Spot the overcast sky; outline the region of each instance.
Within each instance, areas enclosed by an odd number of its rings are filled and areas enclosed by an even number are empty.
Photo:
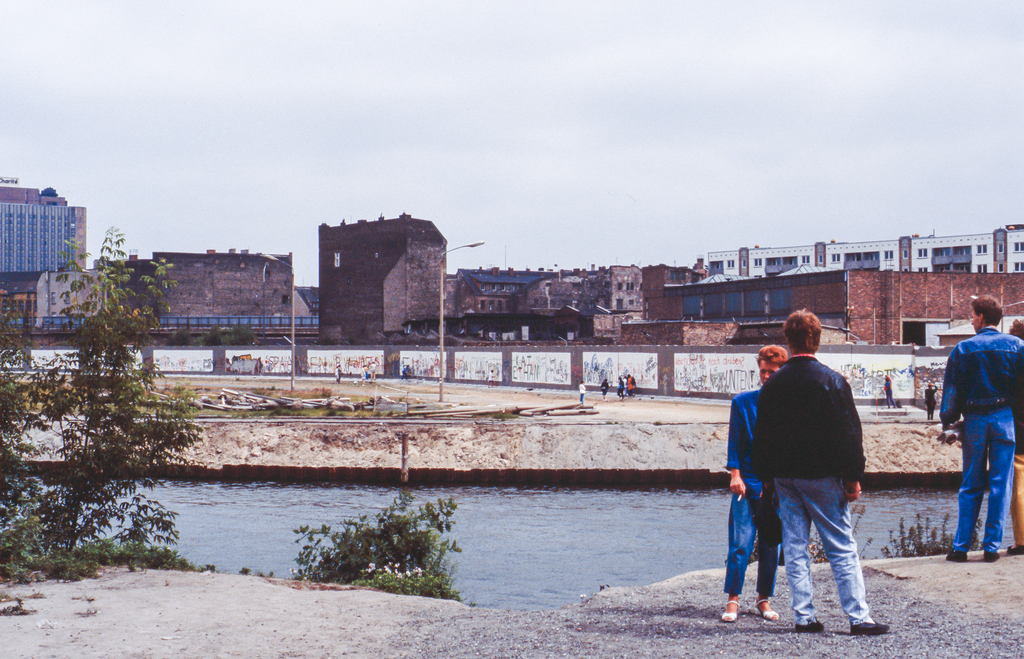
[[[452,246],[483,239],[487,245],[451,254],[448,266],[581,267],[597,264],[689,264],[708,251],[740,247],[886,239],[914,233],[946,235],[987,232],[1024,217],[1024,3],[987,1],[725,2],[362,2],[101,2],[7,2],[0,25],[0,176],[20,177],[23,187],[53,187],[72,204],[88,207],[89,251],[96,252],[106,228],[117,226],[139,253],[241,249],[296,255],[298,284],[317,283],[317,225],[408,214],[435,222]]]

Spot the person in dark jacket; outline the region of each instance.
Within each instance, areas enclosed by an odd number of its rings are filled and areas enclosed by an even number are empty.
[[[764,484],[773,481],[779,499],[783,533],[783,549],[797,632],[823,632],[825,627],[816,619],[808,549],[810,526],[814,522],[837,584],[840,603],[848,617],[853,635],[877,635],[886,633],[889,626],[875,623],[870,615],[848,503],[859,499],[865,462],[860,421],[849,384],[842,375],[821,364],[815,357],[820,341],[821,323],[813,313],[802,309],[790,315],[783,328],[791,353],[790,360],[765,383],[758,398],[751,467]]]
[[[1007,549],[1007,555],[1024,555],[1024,390],[1017,393],[1013,408],[1015,439],[1015,445],[1013,487],[1010,508],[1014,538],[1014,545]],[[1024,322],[1016,319],[1008,332],[1024,341]]]
[[[960,342],[951,351],[946,367],[940,416],[945,429],[964,416],[962,441],[963,461],[963,481],[958,495],[959,517],[952,550],[946,560],[959,563],[967,561],[967,553],[985,494],[988,490],[988,510],[982,546],[986,563],[998,560],[1006,516],[1010,505],[1015,443],[1013,404],[1017,395],[1024,390],[1024,341],[1000,332],[995,327],[1002,318],[1002,308],[992,297],[980,296],[971,300],[972,322],[976,335]]]
[[[935,407],[936,407],[936,398],[937,390],[934,383],[930,383],[924,392],[925,396],[925,401],[927,412],[927,420],[933,420]]]

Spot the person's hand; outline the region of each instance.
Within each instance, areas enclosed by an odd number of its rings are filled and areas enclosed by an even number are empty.
[[[844,483],[845,491],[845,497],[847,502],[852,502],[858,500],[861,494],[861,487],[859,481],[851,481],[853,482]]]
[[[742,478],[738,469],[730,469],[731,476],[729,490],[738,496],[745,496],[746,486]]]

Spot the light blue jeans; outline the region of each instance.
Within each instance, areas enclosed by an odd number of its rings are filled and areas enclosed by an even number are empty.
[[[988,511],[984,533],[983,550],[997,552],[1002,542],[1005,522],[1009,508],[1012,492],[1010,485],[1012,481],[1015,440],[1013,416],[1010,407],[1003,407],[986,414],[964,414],[964,428],[962,438],[963,462],[963,482],[959,492],[959,512],[957,529],[953,545],[953,550],[968,551],[974,526],[979,516],[985,491],[989,492]]]
[[[856,542],[853,536],[850,513],[842,484],[836,476],[818,479],[775,479],[780,506],[780,516],[783,528],[783,547],[786,558],[786,574],[791,593],[791,603],[796,624],[807,624],[816,620],[813,598],[813,584],[810,570],[811,560],[808,548],[811,522],[816,527],[835,579],[841,604],[852,625],[871,622]]]

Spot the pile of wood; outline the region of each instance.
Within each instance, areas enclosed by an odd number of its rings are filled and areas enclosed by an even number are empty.
[[[202,395],[195,400],[195,404],[201,409],[214,409],[224,411],[255,411],[268,410],[285,407],[297,410],[307,408],[325,408],[346,411],[354,411],[368,406],[372,409],[372,402],[368,404],[360,403],[353,403],[350,398],[340,397],[332,397],[320,399],[306,399],[283,396],[269,396],[247,392],[240,392],[228,389],[222,389],[217,395]]]
[[[499,407],[495,405],[472,407],[436,408],[436,405],[410,406],[407,415],[434,418],[468,418],[498,414],[517,415],[521,417],[556,416],[570,416],[596,414],[599,412],[591,406],[585,406],[578,403],[561,404],[532,407]]]

